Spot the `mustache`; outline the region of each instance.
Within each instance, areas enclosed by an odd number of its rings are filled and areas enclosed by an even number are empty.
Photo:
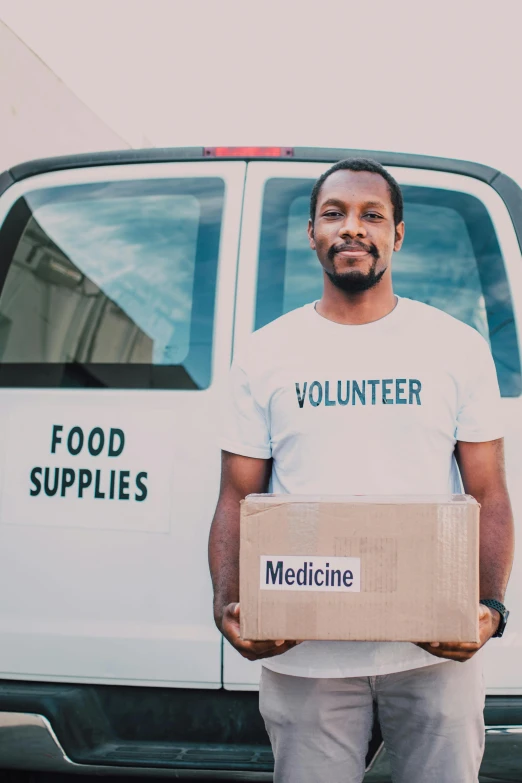
[[[372,255],[374,259],[379,259],[379,253],[377,248],[374,244],[369,245],[359,242],[353,242],[351,243],[347,243],[332,245],[329,249],[327,254],[330,261],[333,261],[336,254],[344,251],[355,250],[362,250]]]

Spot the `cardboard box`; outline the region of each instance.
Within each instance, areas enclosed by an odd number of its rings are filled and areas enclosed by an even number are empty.
[[[409,497],[250,495],[241,504],[240,574],[241,637],[248,640],[281,639],[294,640],[479,641],[478,618],[479,586],[479,504],[468,495]]]

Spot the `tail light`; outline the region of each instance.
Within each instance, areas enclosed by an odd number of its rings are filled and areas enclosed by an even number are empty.
[[[214,158],[223,157],[238,157],[242,158],[249,157],[272,157],[283,158],[292,157],[294,152],[293,148],[287,147],[208,147],[204,149],[204,157],[210,157]]]

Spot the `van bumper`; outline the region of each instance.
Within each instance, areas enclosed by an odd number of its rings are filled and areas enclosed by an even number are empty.
[[[209,768],[210,754],[206,764],[200,768],[195,765],[190,768],[174,768],[175,758],[167,767],[123,764],[85,763],[77,763],[68,757],[47,718],[39,714],[0,712],[0,763],[2,768],[65,773],[113,775],[183,778],[240,780],[245,781],[272,781],[272,771],[249,771]],[[481,781],[520,781],[522,777],[522,726],[488,726],[486,730],[486,750],[481,771]],[[365,777],[365,782],[387,783],[391,780],[389,763],[382,745]],[[230,760],[233,749],[224,747],[224,752]],[[211,750],[214,757],[218,755],[215,748]],[[177,748],[172,748],[172,756],[176,755]],[[199,753],[204,756],[204,748],[200,748]]]
[[[272,781],[272,758],[268,748],[240,748],[235,755],[233,747],[191,747],[171,746],[169,763],[162,767],[160,760],[155,761],[154,766],[149,766],[142,760],[133,764],[130,759],[123,759],[119,764],[115,759],[108,763],[104,763],[112,748],[97,748],[92,755],[92,763],[79,763],[72,760],[64,750],[48,719],[42,715],[33,713],[0,712],[0,768],[85,775],[142,776],[159,778],[166,777],[172,778],[253,781]],[[248,755],[250,764],[263,753],[267,755],[265,764],[269,769],[257,771],[236,769],[241,762],[240,756]],[[201,767],[191,756],[195,751],[199,756]],[[164,754],[159,753],[155,758]]]
[[[233,693],[223,690],[205,692],[188,689],[166,689],[0,681],[0,768],[87,775],[136,776],[249,781],[272,781],[273,758],[257,703],[257,693]],[[522,782],[522,696],[489,696],[485,707],[486,743],[480,779],[481,783]],[[368,766],[365,782],[391,783],[389,764],[376,724],[367,760]]]

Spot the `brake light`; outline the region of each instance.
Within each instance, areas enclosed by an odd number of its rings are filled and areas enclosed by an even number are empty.
[[[204,157],[292,157],[294,152],[293,148],[287,147],[210,147],[204,149]]]

